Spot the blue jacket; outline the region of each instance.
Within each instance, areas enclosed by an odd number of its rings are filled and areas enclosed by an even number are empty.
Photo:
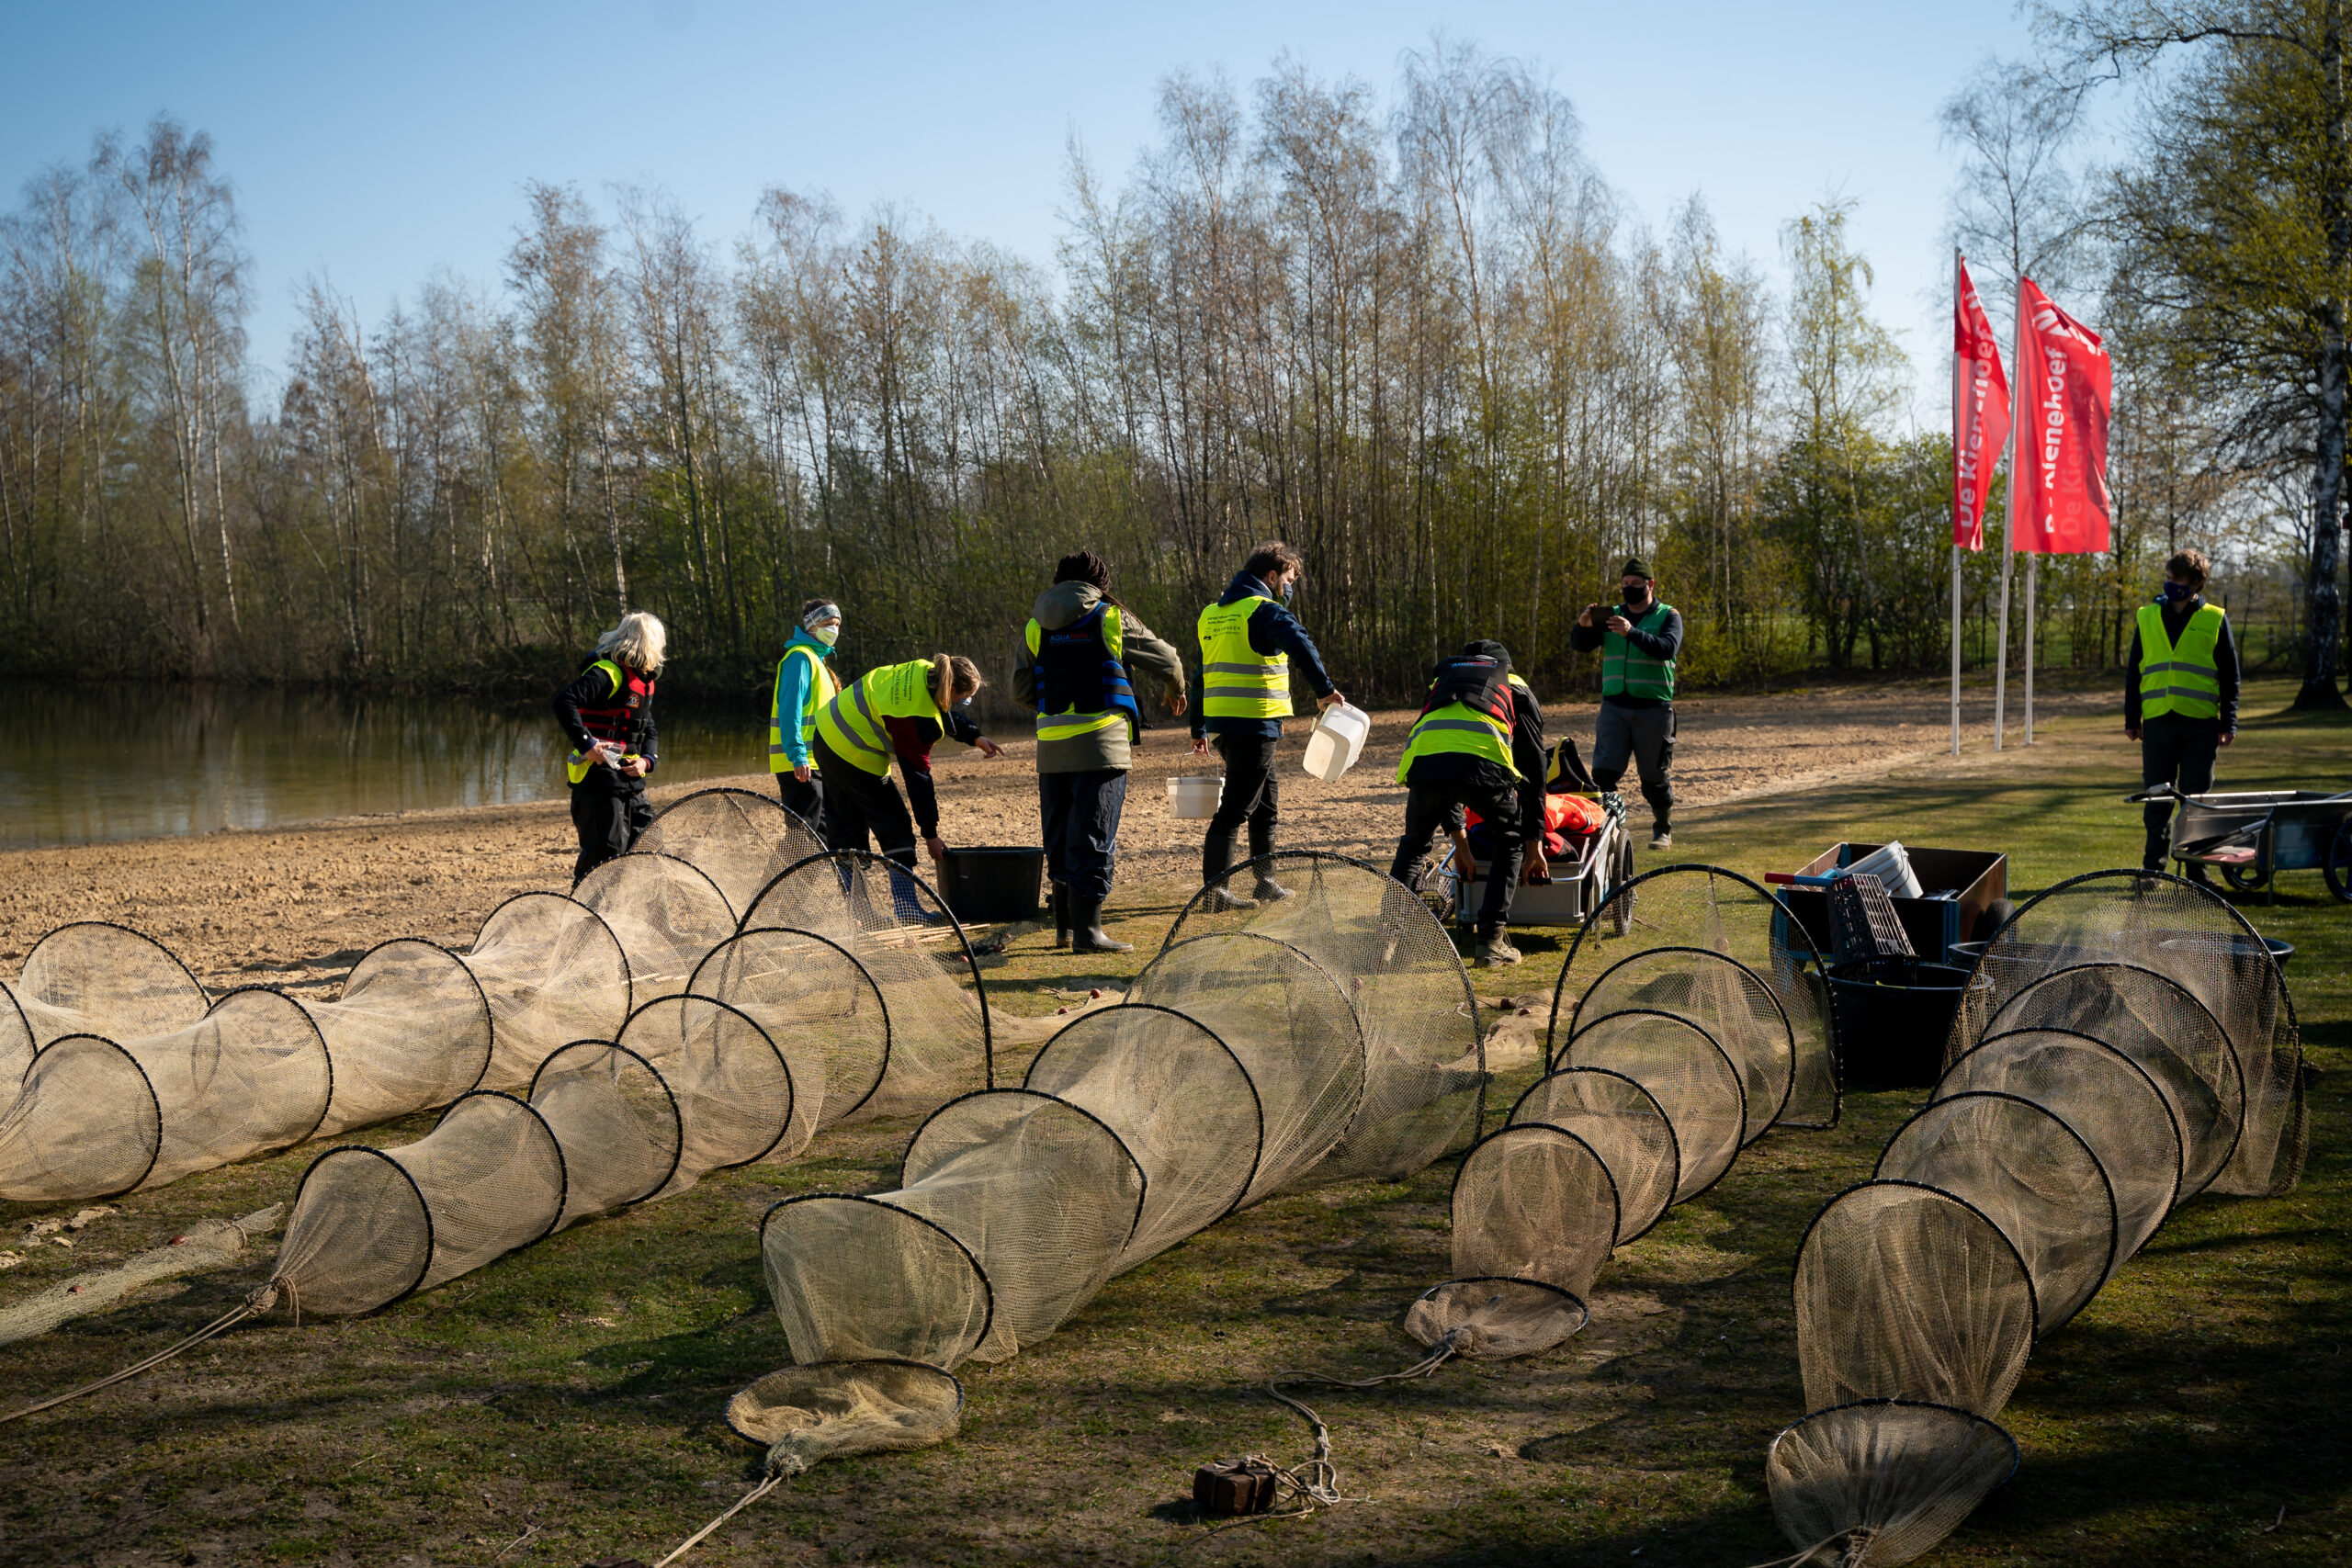
[[[1318,699],[1334,692],[1337,686],[1327,672],[1315,644],[1288,609],[1272,596],[1267,585],[1247,570],[1237,573],[1218,604],[1230,604],[1253,596],[1267,598],[1251,615],[1248,629],[1252,650],[1263,656],[1287,652],[1294,672],[1305,676]],[[1279,739],[1281,720],[1235,717],[1204,718],[1199,671],[1195,669],[1191,695],[1191,732],[1195,738],[1211,733]]]
[[[789,762],[797,768],[812,761],[802,733],[800,718],[808,694],[808,671],[804,660],[792,660],[783,664],[775,694],[775,708],[771,722],[778,731]],[[814,649],[820,660],[829,659],[834,650],[809,634],[805,628],[798,628],[787,642],[786,655],[793,647],[807,647]]]

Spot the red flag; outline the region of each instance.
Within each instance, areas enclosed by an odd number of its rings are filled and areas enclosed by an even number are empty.
[[[2020,380],[2020,426],[2012,478],[2015,498],[2013,548],[2034,553],[2089,553],[2110,548],[2110,501],[2106,480],[2112,368],[2098,336],[2058,309],[2031,280],[2020,279],[2018,358]]]
[[[1996,336],[1964,266],[1957,258],[1954,331],[1952,544],[1975,551],[1983,547],[1983,519],[1989,485],[2010,426],[2010,389],[1998,355]]]

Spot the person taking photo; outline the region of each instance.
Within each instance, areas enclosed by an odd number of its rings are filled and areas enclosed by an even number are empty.
[[[1640,792],[1653,811],[1652,850],[1671,850],[1673,797],[1671,767],[1676,730],[1674,708],[1676,661],[1685,633],[1679,613],[1657,598],[1656,581],[1645,562],[1637,558],[1625,561],[1621,576],[1622,602],[1608,611],[1597,603],[1587,604],[1568,636],[1572,651],[1602,651],[1602,693],[1590,773],[1601,791],[1614,791],[1631,761],[1638,770]]]

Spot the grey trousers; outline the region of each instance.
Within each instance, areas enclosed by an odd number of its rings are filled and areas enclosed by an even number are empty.
[[[1648,709],[1626,709],[1605,701],[1600,705],[1590,773],[1602,790],[1614,790],[1631,762],[1638,768],[1641,793],[1651,807],[1657,832],[1670,830],[1673,798],[1670,774],[1676,728],[1672,705]]]

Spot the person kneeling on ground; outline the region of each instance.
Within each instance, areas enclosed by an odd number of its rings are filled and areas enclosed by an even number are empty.
[[[1128,670],[1159,678],[1177,716],[1188,711],[1180,655],[1108,592],[1109,566],[1092,552],[1081,550],[1057,562],[1054,585],[1036,599],[1024,635],[1026,660],[1015,671],[1015,697],[1036,709],[1037,767],[1042,827],[1058,945],[1081,953],[1133,951],[1103,931],[1100,918],[1111,887],[1134,740],[1142,718]]]
[[[1290,705],[1291,661],[1295,659],[1325,709],[1344,703],[1306,632],[1286,608],[1303,574],[1302,557],[1285,542],[1267,541],[1254,550],[1219,601],[1203,609],[1196,626],[1202,655],[1202,690],[1193,708],[1193,751],[1205,755],[1212,738],[1227,766],[1221,802],[1207,825],[1203,852],[1203,884],[1215,889],[1204,902],[1209,909],[1247,909],[1291,896],[1260,866],[1253,897],[1241,897],[1224,886],[1237,830],[1247,821],[1251,859],[1260,860],[1272,852],[1280,806],[1274,758]]]
[[[1643,559],[1626,560],[1621,578],[1623,601],[1607,613],[1597,603],[1586,606],[1568,636],[1572,651],[1603,650],[1602,695],[1591,766],[1592,776],[1603,791],[1614,791],[1631,761],[1638,769],[1641,793],[1654,812],[1652,850],[1670,850],[1673,799],[1671,766],[1676,731],[1675,709],[1676,660],[1685,632],[1679,613],[1656,597],[1656,581]]]
[[[1549,876],[1544,852],[1546,751],[1541,707],[1529,687],[1510,671],[1510,655],[1498,641],[1473,641],[1437,666],[1425,705],[1412,728],[1396,776],[1408,789],[1404,829],[1389,874],[1408,887],[1414,886],[1434,834],[1462,822],[1464,810],[1476,812],[1494,831],[1498,853],[1487,867],[1482,904],[1476,921],[1476,958],[1488,967],[1517,964],[1522,956],[1510,942],[1507,923],[1520,876]]]
[[[938,807],[930,759],[931,747],[944,735],[997,758],[1002,749],[984,735],[964,708],[986,682],[971,659],[945,654],[875,669],[838,693],[819,715],[812,750],[826,783],[824,840],[830,850],[868,850],[870,834],[885,858],[913,870],[917,830],[935,867],[946,852],[938,834]],[[893,759],[903,767],[907,797],[903,799],[890,779]]]
[[[2142,746],[2143,787],[2170,784],[2180,796],[2205,793],[2212,788],[2218,750],[2234,739],[2241,674],[2224,610],[2202,600],[2209,563],[2202,552],[2188,548],[2170,558],[2160,598],[2140,607],[2126,668],[2124,732]],[[2168,798],[2145,804],[2143,868],[2155,873],[2164,870],[2176,804]],[[2188,869],[2192,880],[2207,880],[2203,862],[2189,862]]]
[[[769,727],[768,759],[784,807],[800,818],[821,838],[823,831],[823,778],[816,769],[812,747],[818,716],[840,689],[829,664],[843,619],[835,603],[820,598],[808,601],[802,607],[800,621],[778,663]]]
[[[553,711],[573,748],[567,762],[572,818],[581,849],[573,871],[574,887],[594,868],[629,851],[653,818],[643,781],[658,761],[658,738],[652,713],[655,679],[665,659],[666,631],[662,622],[649,612],[629,613],[598,639],[591,662],[553,697]]]

